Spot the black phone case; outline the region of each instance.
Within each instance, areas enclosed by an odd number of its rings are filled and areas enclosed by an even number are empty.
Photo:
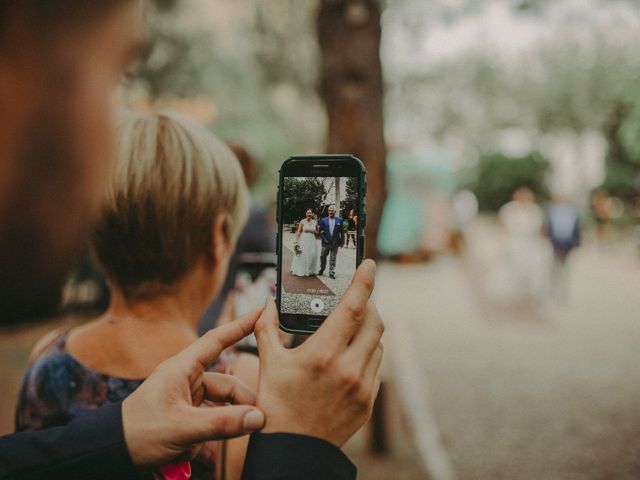
[[[356,162],[359,168],[361,177],[359,197],[358,216],[359,219],[357,227],[358,243],[358,249],[356,253],[356,267],[359,266],[364,258],[365,246],[365,230],[367,221],[366,212],[366,192],[367,188],[366,175],[366,168],[360,159],[353,155],[349,154],[327,154],[325,155],[298,155],[292,156],[285,160],[281,166],[279,172],[279,179],[277,195],[277,235],[276,239],[277,257],[277,272],[276,301],[279,315],[282,315],[281,310],[281,291],[280,287],[282,280],[282,245],[280,239],[281,229],[282,231],[281,218],[282,192],[285,178],[284,171],[288,163],[302,160],[317,161],[348,160]],[[286,332],[294,334],[311,334],[317,330],[321,325],[321,321],[315,326],[309,326],[306,328],[289,328],[285,326],[280,322],[280,329]],[[319,316],[309,316],[300,314],[299,317],[312,319],[327,318]]]

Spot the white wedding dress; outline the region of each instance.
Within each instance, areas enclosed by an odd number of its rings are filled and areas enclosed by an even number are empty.
[[[300,222],[303,226],[302,232],[298,241],[301,252],[298,256],[294,254],[291,270],[292,274],[298,276],[310,276],[318,274],[320,267],[320,255],[319,242],[315,236],[317,228],[317,222],[313,220],[308,221],[304,219]]]

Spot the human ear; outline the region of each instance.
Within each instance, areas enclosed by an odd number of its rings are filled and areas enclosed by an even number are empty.
[[[228,217],[222,214],[217,216],[213,223],[212,228],[210,251],[215,264],[218,264],[230,255],[230,243],[229,232]]]

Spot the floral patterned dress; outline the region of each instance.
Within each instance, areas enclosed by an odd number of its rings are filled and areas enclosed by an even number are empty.
[[[111,376],[97,371],[83,364],[68,353],[66,349],[68,331],[57,334],[50,343],[41,350],[30,364],[25,374],[17,403],[15,421],[16,431],[36,430],[65,424],[85,412],[110,404],[120,402],[129,395],[142,383],[143,379],[128,379]],[[192,478],[214,478],[215,467],[192,461]],[[235,353],[227,351],[220,358],[209,370],[224,373],[228,364],[234,360]]]

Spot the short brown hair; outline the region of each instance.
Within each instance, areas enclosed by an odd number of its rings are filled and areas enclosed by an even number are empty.
[[[248,192],[238,161],[228,147],[203,127],[178,114],[164,112],[148,116],[128,114],[118,123],[118,157],[102,219],[93,236],[93,245],[96,256],[111,281],[119,287],[127,298],[154,296],[169,289],[192,268],[199,256],[208,252],[212,242],[220,240],[212,238],[213,221],[221,214],[224,218],[225,240],[234,245],[248,215]]]

